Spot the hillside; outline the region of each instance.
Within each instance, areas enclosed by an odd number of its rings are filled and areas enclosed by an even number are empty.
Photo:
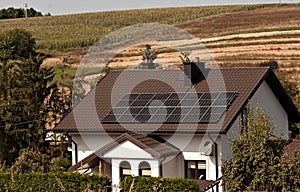
[[[123,27],[135,24],[142,23],[159,22],[161,23],[175,25],[205,17],[221,14],[237,12],[245,10],[253,10],[268,7],[275,7],[278,5],[239,5],[237,6],[208,6],[198,7],[176,8],[152,9],[139,10],[117,11],[68,15],[62,16],[57,16],[34,18],[4,20],[0,20],[0,32],[7,29],[18,28],[22,28],[31,32],[37,40],[38,47],[41,51],[48,52],[64,52],[76,49],[85,48],[94,43],[99,39],[113,31],[117,30]]]
[[[104,36],[123,27],[138,23],[151,22],[159,22],[176,26],[185,30],[200,38],[221,66],[238,66],[255,65],[261,61],[272,60],[278,60],[282,70],[288,70],[291,78],[299,82],[300,77],[298,75],[300,55],[299,42],[300,44],[300,8],[299,4],[284,5],[269,4],[271,5],[251,5],[196,7],[180,8],[156,9],[106,12],[34,18],[6,20],[0,20],[0,32],[7,29],[18,28],[23,28],[31,32],[36,39],[38,48],[42,52],[47,53],[49,57],[45,61],[44,65],[56,66],[62,64],[64,58],[67,65],[76,68],[64,70],[73,75],[88,47]],[[110,66],[114,67],[127,66],[140,60],[141,51],[143,46],[126,49],[119,57],[115,57]],[[179,63],[178,53],[163,53],[158,57],[166,62]],[[56,68],[56,72],[60,73],[60,69]],[[154,46],[155,49],[161,50],[161,48]],[[192,45],[197,49],[199,45]]]

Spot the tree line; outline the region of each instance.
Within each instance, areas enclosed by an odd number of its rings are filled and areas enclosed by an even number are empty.
[[[44,15],[40,12],[39,12],[32,8],[26,9],[26,10],[22,8],[18,8],[8,7],[10,8],[0,10],[0,19],[6,19],[21,18],[25,18],[27,13],[27,17],[39,17]],[[50,13],[49,13],[44,16],[50,16]]]

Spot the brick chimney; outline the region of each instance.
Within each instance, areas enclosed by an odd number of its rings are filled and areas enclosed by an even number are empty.
[[[205,62],[201,62],[199,59],[199,57],[195,57],[195,60],[192,62],[184,62],[184,72],[186,77],[185,82],[185,86],[189,86],[190,87],[195,84],[199,82],[204,79],[205,79],[205,74],[204,76],[205,70]]]

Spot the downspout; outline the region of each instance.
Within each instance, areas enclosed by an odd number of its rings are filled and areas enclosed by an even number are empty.
[[[159,173],[160,177],[163,177],[163,169],[162,164],[166,159],[166,157],[164,157],[160,159],[159,166]]]
[[[210,134],[208,134],[209,139],[213,142],[214,146],[215,156],[215,162],[216,176],[216,180],[217,180],[219,176],[218,171],[218,146],[216,142],[211,138]],[[216,192],[219,192],[219,187],[217,184],[216,188]]]
[[[77,165],[78,161],[78,149],[77,144],[68,133],[67,131],[66,134],[66,135],[69,140],[74,144],[75,148],[75,162]]]

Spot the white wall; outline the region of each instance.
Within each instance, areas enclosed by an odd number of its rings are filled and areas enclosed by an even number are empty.
[[[250,102],[254,107],[258,104],[269,116],[275,127],[274,130],[274,134],[278,136],[280,136],[286,139],[288,138],[288,116],[286,112],[279,102],[270,88],[266,82],[264,81],[257,91],[251,99]]]
[[[104,155],[105,158],[126,158],[124,157],[139,159],[153,159],[153,157],[147,152],[129,141],[125,141],[116,147],[117,148],[112,149],[106,153]]]
[[[281,137],[286,138],[288,137],[288,117],[286,112],[279,102],[270,88],[266,82],[263,82],[256,92],[250,100],[249,102],[254,108],[258,105],[265,111],[270,118],[270,120],[274,125],[274,134]],[[231,142],[233,138],[238,138],[241,134],[240,115],[233,124],[229,130],[226,135],[221,136],[222,155],[222,160],[230,160],[232,157],[232,144]]]
[[[185,152],[192,154],[193,153],[198,154],[195,160],[199,160],[200,156],[202,160],[206,160],[207,165],[207,179],[210,180],[215,180],[216,178],[215,157],[215,152],[213,151],[211,156],[200,155],[208,148],[203,147],[205,146],[204,145],[207,141],[211,142],[210,138],[206,135],[197,135],[175,134],[177,135],[173,135],[171,139],[167,136],[160,136],[162,137],[166,140],[174,145],[180,149],[180,151]],[[182,159],[182,165],[179,166],[183,166],[183,171],[177,172],[171,169],[168,169],[172,166],[171,165],[175,166],[179,165],[179,162],[175,161],[171,161],[165,164],[162,165],[165,166],[163,169],[163,174],[164,176],[175,175],[178,177],[184,177],[184,159]],[[219,178],[221,175],[221,152],[222,154],[221,147],[221,140],[219,136],[212,136],[213,140],[214,139],[218,146],[218,160],[219,174]]]
[[[236,120],[226,134],[227,135],[221,135],[221,160],[230,160],[232,157],[232,140],[235,138],[239,137],[241,134],[240,119],[241,118],[237,118]]]
[[[145,160],[128,159],[124,158],[122,159],[112,159],[112,183],[113,187],[114,185],[118,186],[119,184],[120,173],[119,170],[119,166],[122,161],[128,161],[131,167],[131,172],[132,176],[138,176],[139,174],[139,164]],[[157,160],[146,160],[146,162],[148,162],[151,168],[151,176],[156,177],[160,176],[159,175],[159,161]]]
[[[78,149],[78,162],[105,145],[113,141],[113,139],[114,139],[121,135],[111,135],[110,136],[106,134],[84,133],[86,134],[81,133],[81,135],[77,134],[71,134],[72,138],[77,145]],[[72,163],[73,165],[76,164],[75,159],[75,145],[76,144],[72,143]]]

